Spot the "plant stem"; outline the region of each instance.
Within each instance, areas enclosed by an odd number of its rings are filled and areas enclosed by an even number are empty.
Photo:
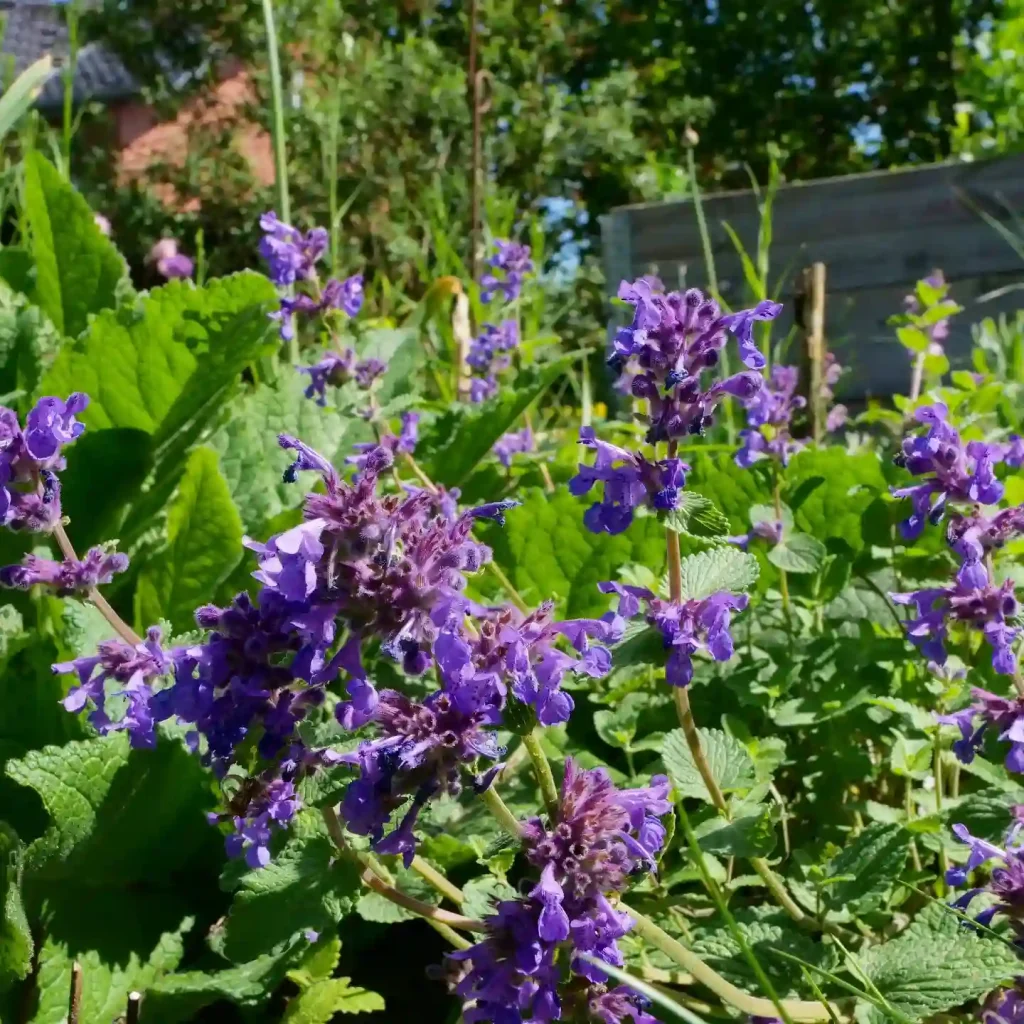
[[[733,985],[711,968],[698,956],[680,943],[643,914],[620,902],[619,907],[634,919],[634,931],[690,973],[697,982],[716,994],[720,999],[744,1013],[754,1016],[777,1017],[776,1006],[771,1000],[752,996]],[[817,1001],[785,1000],[782,1004],[793,1021],[798,1022],[828,1021],[830,1014]],[[833,1007],[831,1011],[840,1017],[838,1009]]]
[[[788,578],[785,569],[777,566],[780,579],[780,590],[787,631],[791,642],[793,631],[792,612],[788,584]],[[777,521],[782,522],[781,483],[778,468],[774,466],[773,473],[773,502]]]
[[[73,129],[73,90],[77,67],[79,48],[79,13],[78,0],[73,0],[67,7],[67,23],[69,50],[68,61],[64,71],[63,80],[62,137],[62,154],[64,166],[63,170],[66,180],[71,181],[71,169],[70,164]]]
[[[364,867],[360,877],[364,885],[393,903],[430,921],[469,931],[486,931],[486,926],[483,922],[446,911],[409,896],[383,881],[367,857],[353,850],[346,840],[341,824],[333,807],[324,807],[321,812],[329,834],[339,852],[345,857]]]
[[[909,398],[911,403],[916,402],[919,397],[921,392],[926,355],[926,351],[918,353],[914,363]]]
[[[127,623],[125,623],[95,586],[88,591],[88,598],[114,629],[126,642],[133,646],[141,644],[142,640]],[[62,523],[58,522],[54,527],[53,534],[65,558],[74,561],[78,560],[75,550],[69,539]]]
[[[411,864],[411,868],[440,893],[458,906],[461,906],[464,900],[464,894],[461,889],[448,880],[446,876],[437,870],[420,856],[415,855]]]
[[[511,811],[497,792],[493,784],[481,794],[482,801],[507,834],[517,839],[522,836],[522,827],[520,822]]]
[[[904,798],[904,807],[908,823],[914,819],[914,807],[912,795],[912,780],[907,778],[905,787]],[[911,854],[915,872],[921,872],[922,866],[916,840],[911,840]]]
[[[559,799],[558,792],[549,762],[541,747],[539,727],[523,737],[523,743],[532,761],[537,779],[551,822],[555,823],[558,819]]]
[[[448,925],[436,920],[428,920],[427,922],[434,930],[448,941],[453,946],[457,949],[462,950],[469,949],[473,944],[462,936]]]
[[[700,775],[715,807],[725,816],[729,816],[726,800],[715,778],[702,746],[701,740],[689,700],[688,687],[673,687],[677,713],[689,750]]]
[[[818,925],[814,923],[792,898],[779,877],[763,858],[750,858],[750,863],[778,904],[790,917],[795,922],[803,926],[817,929]],[[822,930],[829,931],[824,925]]]
[[[943,802],[943,775],[940,739],[936,732],[933,754],[933,771],[935,786],[935,803],[937,815],[941,818]],[[937,891],[940,896],[944,895],[946,891],[945,877],[949,866],[947,853],[944,846],[940,846],[939,855],[940,878],[937,883]]]
[[[519,611],[525,614],[529,614],[530,608],[518,592],[508,577],[496,562],[493,559],[486,563],[486,567],[491,571],[501,584],[508,594],[509,598]]]

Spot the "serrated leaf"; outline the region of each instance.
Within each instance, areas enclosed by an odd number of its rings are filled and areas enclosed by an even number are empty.
[[[22,898],[22,877],[23,847],[13,829],[0,820],[0,992],[4,992],[18,981],[26,977],[31,970],[34,945]]]
[[[900,824],[871,824],[837,855],[830,864],[830,877],[845,878],[824,889],[826,903],[836,909],[846,907],[855,913],[863,914],[881,906],[899,878],[905,866],[912,837]]]
[[[775,825],[769,808],[763,806],[758,812],[727,821],[720,817],[710,819],[695,830],[701,849],[716,856],[735,857],[764,857],[770,854],[776,845]]]
[[[794,521],[792,512],[786,504],[780,504],[781,515],[777,514],[774,505],[762,504],[754,504],[749,511],[750,526],[763,522],[771,523],[782,522],[784,535],[793,529]]]
[[[369,890],[362,893],[356,906],[357,913],[365,920],[376,923],[387,924],[416,919],[416,915],[392,902],[376,892]],[[413,872],[401,869],[396,874],[396,888],[424,902],[435,904],[441,902],[438,893]]]
[[[517,890],[507,882],[493,875],[488,874],[471,880],[462,888],[465,898],[462,908],[462,913],[471,918],[478,920],[495,913],[497,903],[504,900],[515,900],[518,895]]]
[[[881,994],[898,1009],[917,1019],[923,1019],[981,997],[1001,984],[1008,983],[1021,972],[1019,955],[1008,945],[963,927],[953,915],[938,907],[929,907],[903,935],[884,943],[869,947],[858,956],[860,966]]]
[[[928,335],[919,327],[911,325],[899,326],[896,333],[899,341],[908,350],[915,353],[926,351],[930,343]]]
[[[495,559],[505,571],[522,597],[531,604],[550,598],[565,601],[565,617],[596,616],[608,610],[609,598],[596,590],[599,582],[615,579],[619,566],[628,563],[642,563],[660,572],[665,560],[664,530],[654,517],[636,520],[625,533],[614,536],[592,534],[583,524],[584,503],[575,498],[564,487],[549,495],[538,487],[520,495],[524,505],[508,511],[505,526],[489,525],[479,533],[493,549]]]
[[[89,315],[115,306],[117,286],[127,270],[124,261],[111,242],[96,226],[93,214],[85,200],[39,151],[31,151],[25,157],[24,201],[32,238],[32,252],[37,268],[35,299],[62,334],[75,338],[85,329]]]
[[[385,1001],[381,995],[357,986],[353,986],[348,978],[336,978],[317,982],[301,991],[299,995],[289,1001],[282,1020],[286,1024],[327,1024],[336,1013],[349,1014],[380,1011],[385,1010]]]
[[[506,389],[493,399],[471,408],[458,407],[435,424],[431,436],[444,442],[427,461],[427,473],[434,481],[450,487],[460,485],[490,452],[495,442],[510,430],[527,409],[565,372],[572,360],[563,359],[546,365],[531,375],[529,381],[514,389]]]
[[[223,954],[230,960],[244,962],[308,929],[320,932],[331,927],[354,908],[360,888],[358,871],[347,860],[333,860],[334,849],[326,836],[293,837],[267,867],[249,872],[243,876],[224,925]]]
[[[237,382],[241,370],[255,357],[268,330],[266,312],[277,297],[271,283],[259,274],[245,272],[217,280],[200,290],[189,282],[175,281],[149,292],[135,307],[101,312],[81,339],[65,345],[40,384],[38,393],[65,396],[75,389],[89,394],[91,403],[80,418],[92,432],[116,426],[145,431],[161,444],[196,416],[208,418],[221,410],[217,400]]]
[[[208,443],[220,455],[220,468],[247,533],[258,537],[267,522],[287,509],[299,507],[306,495],[302,484],[284,482],[283,473],[294,459],[278,444],[278,435],[283,433],[298,437],[331,460],[336,458],[352,423],[361,421],[334,409],[322,408],[304,395],[304,383],[298,374],[287,372],[273,384],[262,385],[233,401],[226,420]]]
[[[381,405],[386,405],[398,396],[416,391],[416,372],[423,360],[425,350],[417,331],[404,328],[374,328],[364,332],[360,340],[359,355],[361,359],[374,358],[383,363],[386,369],[375,390],[376,398]]]
[[[702,538],[722,537],[729,533],[729,520],[715,505],[713,501],[693,491],[682,491],[676,508],[664,516],[664,525],[675,532],[693,537]]]
[[[682,596],[684,600],[700,600],[719,592],[742,593],[757,581],[759,570],[756,558],[734,547],[724,546],[688,556],[681,561]]]
[[[723,793],[749,790],[755,783],[755,767],[749,752],[738,740],[719,729],[699,729],[702,748],[712,774]],[[662,759],[679,797],[696,797],[709,803],[713,802],[694,761],[682,730],[676,728],[665,737],[662,752]]]
[[[218,465],[217,455],[212,449],[204,447],[195,450],[189,458],[184,475],[168,511],[167,526],[167,547],[144,566],[139,576],[136,593],[136,620],[140,630],[164,617],[177,630],[187,629],[194,621],[194,609],[208,602],[219,584],[230,575],[242,556],[242,524]]]
[[[806,533],[792,532],[767,552],[767,558],[774,565],[790,573],[809,574],[817,572],[823,563],[827,553],[825,546],[814,537]]]
[[[288,972],[288,977],[299,985],[304,986],[319,980],[325,980],[331,977],[338,964],[341,948],[341,939],[336,935],[330,935],[319,939],[308,951],[297,968]]]

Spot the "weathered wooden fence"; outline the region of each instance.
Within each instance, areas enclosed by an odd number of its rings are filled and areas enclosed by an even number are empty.
[[[909,360],[885,320],[902,309],[902,300],[917,280],[939,267],[952,284],[951,296],[966,308],[953,322],[948,350],[954,362],[962,362],[971,342],[970,325],[988,316],[1024,308],[1024,289],[981,302],[978,298],[1024,280],[1024,260],[977,211],[982,209],[1011,227],[1013,211],[1024,219],[1024,154],[985,162],[938,165],[920,169],[873,173],[781,186],[774,201],[769,281],[771,296],[786,303],[780,330],[793,326],[794,300],[802,268],[821,260],[827,267],[826,337],[828,346],[851,368],[841,391],[850,398],[906,391]],[[707,284],[700,237],[691,201],[619,207],[602,220],[604,258],[610,293],[614,295],[620,280],[655,271],[669,288]],[[752,256],[756,255],[759,215],[755,193],[746,191],[707,195],[703,203],[722,296],[735,309],[749,298],[738,254],[723,224],[729,224]]]

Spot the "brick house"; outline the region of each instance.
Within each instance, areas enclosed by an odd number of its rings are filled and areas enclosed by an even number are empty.
[[[196,123],[213,126],[233,122],[235,144],[248,160],[257,180],[266,185],[274,181],[272,139],[257,126],[244,121],[238,110],[253,98],[253,85],[243,65],[236,61],[222,65],[213,93],[198,101],[185,102],[172,121],[160,121],[154,110],[141,99],[139,85],[116,55],[94,41],[79,49],[73,85],[75,106],[88,102],[104,103],[112,115],[120,181],[146,178],[146,170],[156,162],[183,163],[188,147],[188,129]],[[43,86],[36,105],[46,117],[60,117],[64,99],[63,67],[70,55],[68,31],[62,5],[54,0],[0,0],[0,15],[4,20],[4,32],[0,50],[0,66],[6,80],[49,53],[56,69]],[[173,195],[163,195],[165,202],[174,203]]]

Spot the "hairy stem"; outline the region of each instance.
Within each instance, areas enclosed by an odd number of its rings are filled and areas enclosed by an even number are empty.
[[[904,807],[908,823],[914,819],[914,805],[912,793],[912,780],[908,777],[906,781],[904,795]],[[911,853],[913,865],[916,872],[920,873],[922,869],[920,855],[917,847],[916,840],[911,839]]]
[[[498,822],[507,834],[517,839],[521,837],[522,827],[520,822],[511,811],[497,792],[493,784],[481,794],[482,801],[492,815]]]
[[[913,368],[909,397],[910,403],[915,403],[920,395],[922,387],[924,369],[927,351],[921,351],[916,357]]]
[[[134,631],[117,613],[97,588],[93,587],[88,590],[88,598],[118,634],[128,643],[133,646],[141,644],[142,640]],[[62,523],[58,522],[54,528],[53,533],[62,553],[66,559],[77,561],[77,555],[74,548],[69,539]]]
[[[529,606],[525,602],[505,573],[496,562],[492,560],[486,563],[486,567],[496,578],[506,591],[509,598],[518,610],[524,614],[528,614],[530,610]]]
[[[792,612],[788,584],[788,577],[785,569],[777,566],[780,579],[780,590],[787,631],[791,640],[793,631]],[[782,522],[781,483],[777,467],[774,472],[773,493],[773,502],[777,522]]]
[[[943,803],[943,790],[944,782],[943,778],[942,753],[939,737],[936,733],[933,754],[933,770],[935,786],[935,803],[937,815],[941,818]],[[940,897],[946,893],[946,873],[949,867],[948,856],[944,847],[940,845],[938,859],[939,857],[940,878],[937,882],[937,890]]]
[[[455,948],[459,950],[469,949],[473,944],[448,925],[436,920],[428,919],[427,922],[435,931],[443,937]]]
[[[523,743],[533,764],[538,783],[540,787],[543,799],[552,823],[556,822],[558,817],[559,801],[558,792],[549,762],[541,747],[539,727],[523,737]]]
[[[726,1003],[749,1015],[774,1018],[778,1016],[776,1006],[771,1000],[750,995],[730,983],[704,962],[699,956],[688,949],[644,915],[620,902],[619,907],[634,919],[634,931],[692,975],[696,982],[706,987]],[[830,1011],[816,1001],[784,1000],[782,1004],[793,1021],[798,1022],[829,1021]],[[838,1018],[843,1016],[835,1006],[831,1010]]]
[[[417,855],[412,859],[411,868],[415,872],[442,895],[450,900],[458,906],[461,906],[464,900],[464,894],[462,890],[451,882],[445,875],[437,870],[425,860]]]

